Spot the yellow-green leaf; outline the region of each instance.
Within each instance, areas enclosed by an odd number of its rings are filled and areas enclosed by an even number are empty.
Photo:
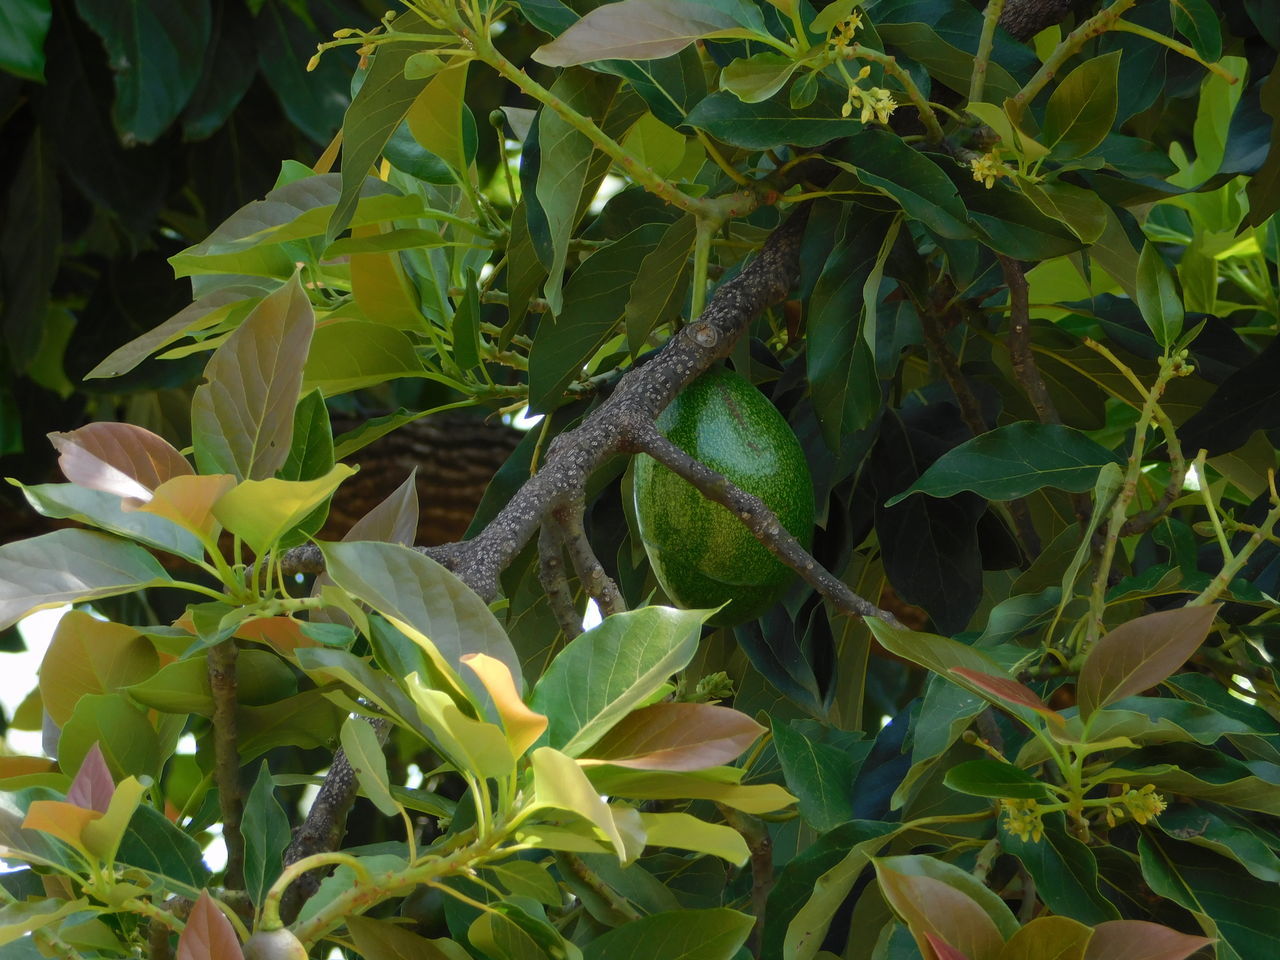
[[[355,473],[355,467],[337,463],[324,477],[306,481],[291,481],[274,478],[244,481],[224,494],[213,506],[213,514],[227,530],[241,537],[258,556],[267,553],[282,536],[308,516],[315,508],[329,497],[343,480]]]

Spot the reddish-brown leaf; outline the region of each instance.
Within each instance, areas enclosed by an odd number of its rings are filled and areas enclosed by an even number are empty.
[[[679,771],[695,771],[731,762],[750,746],[765,730],[752,719],[737,710],[708,704],[663,702],[634,711],[626,716],[598,741],[591,750],[591,759],[639,769]]]
[[[244,956],[234,929],[206,891],[202,891],[191,911],[177,946],[176,960],[244,960]]]
[[[95,741],[85,756],[67,793],[67,801],[80,807],[102,813],[106,813],[115,789],[115,784],[101,750],[99,742]]]
[[[48,434],[50,441],[59,452],[59,465],[67,479],[78,486],[148,501],[154,488],[173,477],[193,474],[192,468],[176,449],[161,437],[143,428],[123,423],[102,422],[89,424],[71,432]]]
[[[1087,719],[1094,711],[1126,697],[1137,694],[1158,684],[1173,674],[1196,651],[1207,636],[1220,605],[1186,607],[1154,613],[1124,623],[1100,639],[1088,653],[1079,676],[1078,695],[1081,715]]]
[[[926,932],[925,936],[937,959],[938,960],[970,960],[964,953],[951,946],[934,932]]]
[[[933,877],[900,873],[890,868],[882,861],[876,861],[875,866],[881,891],[891,907],[905,921],[922,953],[927,957],[931,946],[926,936],[930,933],[959,950],[970,960],[996,960],[1005,942],[994,922],[981,905],[959,890]]]
[[[966,680],[971,684],[1001,702],[1025,707],[1059,724],[1065,724],[1063,717],[1056,711],[1051,708],[1031,689],[1014,679],[986,674],[963,667],[951,667],[950,672]]]
[[[1094,934],[1085,953],[1085,960],[1181,960],[1214,941],[1207,938],[1184,934],[1159,924],[1133,920],[1120,920],[1101,923],[1094,928]]]

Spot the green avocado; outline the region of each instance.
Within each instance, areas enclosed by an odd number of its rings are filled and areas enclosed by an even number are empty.
[[[635,461],[633,487],[639,532],[655,575],[671,601],[684,608],[713,608],[729,603],[710,623],[727,627],[757,618],[782,597],[795,573],[777,560],[727,509],[704,498],[695,488],[646,455],[639,455]],[[815,510],[812,482],[804,452],[790,427],[769,400],[742,376],[717,367],[692,382],[659,417],[657,427],[676,445],[747,492],[760,497],[807,550],[811,544]]]

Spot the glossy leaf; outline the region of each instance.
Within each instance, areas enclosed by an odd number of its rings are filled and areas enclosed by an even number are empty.
[[[643,800],[706,799],[747,813],[758,814],[779,810],[796,802],[796,798],[777,784],[740,784],[742,769],[722,767],[696,773],[680,773],[665,771],[640,771],[606,766],[588,768],[591,781],[600,792],[612,796]]]
[[[286,462],[291,445],[294,408],[300,393],[303,365],[311,340],[315,318],[309,300],[296,277],[262,301],[214,353],[205,370],[206,383],[196,388],[192,403],[192,429],[197,462],[201,473],[231,473],[239,479],[268,479]]]
[[[556,657],[538,681],[529,706],[550,718],[546,741],[571,756],[582,756],[614,725],[653,694],[669,677],[685,667],[696,652],[700,629],[708,611],[683,611],[662,607],[648,607],[606,618],[600,625],[572,640]]]
[[[466,960],[470,956],[465,949],[452,941],[440,939],[432,940],[419,936],[400,924],[353,914],[344,920],[360,955],[368,960]]]
[[[1121,54],[1116,51],[1086,60],[1069,73],[1054,90],[1046,107],[1042,139],[1057,159],[1069,159],[1086,154],[1100,144],[1111,130],[1118,108],[1118,70]]]
[[[753,921],[749,915],[725,908],[684,910],[659,913],[644,917],[607,932],[589,943],[583,951],[583,960],[647,960],[655,955],[672,960],[733,960],[749,935]]]
[[[895,135],[877,129],[867,129],[851,139],[844,153],[849,159],[836,164],[852,171],[867,185],[880,190],[898,202],[909,216],[924,223],[941,236],[956,239],[972,237],[972,228],[966,223],[967,211],[951,180],[934,161],[911,148]]]
[[[379,611],[422,647],[429,656],[442,658],[442,665],[454,678],[464,653],[485,653],[505,663],[518,684],[522,682],[519,661],[507,637],[483,600],[453,574],[420,553],[395,544],[361,542],[323,545],[327,572],[338,586]]]
[[[694,0],[690,3],[671,0],[623,0],[594,9],[554,40],[534,51],[533,58],[546,65],[560,67],[607,59],[650,60],[672,56],[695,40],[706,37],[749,36],[748,27],[763,26],[757,11],[739,0]]]
[[[739,866],[744,865],[750,857],[750,851],[741,833],[729,826],[711,823],[685,813],[640,813],[645,836],[645,843],[650,846],[675,848],[713,855]]]
[[[1099,863],[1088,845],[1068,834],[1062,814],[1052,814],[1044,818],[1045,828],[1043,835],[1038,842],[1009,833],[1002,821],[998,834],[1003,850],[1017,858],[1035,882],[1038,895],[1051,910],[1060,915],[1069,916],[1086,923],[1097,923],[1118,918],[1120,914],[1110,898],[1099,889]]]
[[[1137,303],[1144,320],[1159,344],[1166,349],[1177,339],[1182,330],[1184,319],[1183,305],[1172,274],[1155,245],[1147,242],[1143,247],[1139,260],[1137,276]]]
[[[244,960],[234,928],[206,891],[202,891],[192,908],[178,942],[176,954],[177,960]]]
[[[740,711],[709,704],[664,702],[641,708],[628,714],[599,739],[589,751],[591,759],[631,768],[676,771],[702,769],[732,762],[758,739],[765,729]]]
[[[1174,24],[1178,32],[1188,39],[1195,50],[1205,61],[1212,63],[1220,60],[1223,50],[1222,34],[1217,12],[1207,0],[1170,0]]]
[[[1033,691],[1018,681],[1004,676],[992,676],[963,666],[951,667],[950,675],[962,678],[975,688],[996,701],[1027,708],[1038,714],[1056,726],[1061,728],[1065,722],[1061,714],[1051,708]]]
[[[515,759],[502,729],[494,724],[473,719],[463,713],[448,692],[426,688],[414,673],[406,678],[406,686],[418,709],[418,716],[436,745],[458,770],[485,778],[502,778],[510,776],[515,766]]]
[[[976,437],[945,453],[929,467],[911,487],[887,501],[886,506],[891,506],[916,493],[945,498],[967,489],[992,500],[1013,500],[1045,487],[1081,492],[1092,489],[1101,467],[1107,463],[1120,462],[1118,455],[1091,440],[1081,432],[1065,426],[1022,421],[1002,427]]]
[[[754,103],[769,99],[785,85],[799,66],[799,61],[773,52],[762,52],[749,57],[735,60],[722,70],[720,82],[722,89],[728,90],[744,102]]]
[[[1196,651],[1207,636],[1218,608],[1217,604],[1197,607],[1185,607],[1153,613],[1122,624],[1097,641],[1090,650],[1081,669],[1077,691],[1082,716],[1087,719],[1098,709],[1157,685],[1171,675]]]

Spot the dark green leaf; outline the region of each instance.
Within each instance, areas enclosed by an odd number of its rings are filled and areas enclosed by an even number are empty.
[[[1114,905],[1100,892],[1098,882],[1099,866],[1089,847],[1066,832],[1064,819],[1060,813],[1046,816],[1044,834],[1039,841],[1020,838],[1001,827],[999,834],[1002,849],[1018,858],[1036,883],[1037,893],[1054,912],[1087,923],[1096,923],[1115,919],[1120,915]]]
[[[139,869],[147,876],[163,884],[163,888],[173,893],[194,899],[207,883],[210,875],[204,864],[199,844],[159,811],[145,804],[137,809],[117,851],[117,861],[120,865]]]
[[[201,76],[181,116],[184,141],[198,141],[211,137],[222,128],[242,100],[257,74],[256,50],[244,40],[252,33],[253,23],[250,13],[243,5],[220,3],[214,6],[211,45],[205,57]]]
[[[1140,255],[1137,276],[1137,302],[1143,318],[1158,343],[1166,349],[1177,339],[1182,330],[1184,318],[1184,308],[1173,276],[1155,245],[1148,242],[1144,245]]]
[[[642,352],[651,331],[658,325],[678,316],[685,297],[690,269],[689,260],[696,234],[696,222],[693,216],[687,215],[668,226],[658,243],[641,261],[630,290],[624,311],[628,346],[634,356]]]
[[[1207,0],[1170,0],[1174,24],[1180,34],[1188,39],[1201,58],[1210,63],[1215,63],[1221,58],[1223,50],[1222,34],[1217,12]]]
[[[750,933],[753,921],[749,915],[725,908],[702,910],[682,910],[655,914],[629,922],[591,941],[583,952],[583,960],[648,960],[658,955],[667,960],[733,960]]]
[[[967,795],[1003,798],[1042,798],[1047,796],[1047,788],[1043,782],[1021,768],[992,759],[979,759],[965,762],[949,769],[944,778],[945,785]]]
[[[333,54],[323,57],[315,70],[308,72],[306,68],[315,51],[317,43],[326,38],[306,24],[293,5],[274,1],[263,4],[256,18],[255,38],[257,42],[259,66],[263,75],[278,99],[289,121],[312,140],[321,145],[327,144],[340,127],[343,114],[349,102],[351,62]]]
[[[0,230],[0,273],[5,288],[0,314],[7,346],[17,370],[25,369],[38,355],[50,301],[50,293],[57,274],[62,230],[61,196],[54,153],[45,137],[37,133],[27,145],[8,191],[6,215]],[[4,27],[0,23],[0,43],[4,42]]]
[[[1118,455],[1094,442],[1077,430],[1059,425],[1023,421],[991,431],[950,450],[932,464],[910,488],[887,501],[889,507],[918,492],[937,497],[947,497],[968,489],[990,500],[1010,501],[1047,486],[1079,493],[1092,489],[1102,464],[1121,461]]]
[[[773,724],[774,742],[788,788],[798,797],[800,813],[816,830],[825,832],[853,818],[853,781],[861,758],[830,745],[811,740],[792,726],[775,720]]]
[[[0,68],[25,79],[43,82],[45,61],[44,52],[44,43],[51,19],[51,0],[11,0],[0,13]]]
[[[801,147],[811,147],[857,133],[863,127],[857,119],[841,117],[840,110],[843,100],[832,89],[823,87],[815,102],[799,110],[792,109],[785,96],[780,94],[760,103],[744,103],[730,92],[722,91],[707,96],[685,117],[685,124],[705,131],[717,139],[729,144],[750,149],[768,149],[783,143]]]
[[[292,441],[288,457],[278,474],[284,480],[312,480],[323,476],[331,470],[334,464],[333,440],[328,411],[324,403],[323,396],[319,390],[313,390],[302,398],[295,410]]]
[[[925,66],[931,76],[960,94],[967,96],[974,67],[974,56],[944,39],[928,24],[920,22],[886,23],[877,21],[876,29],[883,40]],[[985,98],[998,103],[1017,94],[1021,86],[1001,63],[1001,57],[994,57],[988,65],[985,86]]]
[[[1204,803],[1196,805],[1179,805],[1162,813],[1155,821],[1159,828],[1175,839],[1189,842],[1234,859],[1256,878],[1269,883],[1280,883],[1280,859],[1273,848],[1278,845],[1276,836],[1227,807]]]
[[[583,365],[620,331],[639,268],[646,256],[655,250],[665,233],[663,224],[647,224],[593,254],[573,275],[565,288],[566,303],[563,312],[555,318],[545,317],[539,326],[531,352],[529,366],[529,407],[532,412],[546,412],[559,406],[564,390],[582,371]]]
[[[161,0],[75,0],[78,13],[104,41],[114,74],[116,97],[113,113],[116,126],[125,144],[150,143],[159,137],[182,112],[196,87],[210,39],[211,19],[209,0],[191,0],[178,5]]]
[[[852,171],[865,183],[882,191],[899,203],[908,215],[923,222],[943,238],[960,239],[972,236],[972,231],[966,222],[966,210],[952,182],[933,160],[913,149],[899,137],[886,131],[867,129],[851,139],[842,154],[848,159],[837,164]]]

